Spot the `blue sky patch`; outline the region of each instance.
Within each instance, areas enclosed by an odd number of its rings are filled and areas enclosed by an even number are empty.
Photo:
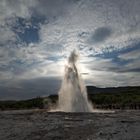
[[[19,41],[22,42],[29,44],[30,43],[35,43],[39,41],[40,40],[39,36],[40,24],[43,24],[45,22],[45,18],[43,17],[31,17],[31,19],[30,20],[26,20],[22,18],[17,18],[16,24],[13,27],[14,32],[18,35]]]

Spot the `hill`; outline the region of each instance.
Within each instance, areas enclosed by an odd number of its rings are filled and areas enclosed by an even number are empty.
[[[87,86],[87,90],[89,99],[93,104],[95,108],[106,109],[140,109],[140,88],[139,86],[135,87],[118,87],[102,88],[98,88],[90,86]]]
[[[100,94],[105,93],[112,93],[110,94],[117,93],[129,93],[127,92],[131,93],[134,93],[139,92],[140,94],[140,86],[133,86],[119,87],[111,87],[101,88],[93,86],[87,86],[87,90],[88,94],[95,94],[102,93]]]
[[[140,109],[140,86],[134,87],[118,87],[100,88],[92,86],[87,86],[87,91],[89,100],[91,101],[94,107],[94,108],[103,109]],[[58,100],[58,95],[50,95],[46,97],[39,97],[31,99],[26,100],[14,101],[0,101],[0,110],[4,110],[19,109],[26,109],[41,108],[45,108],[49,109],[50,108],[55,107]]]

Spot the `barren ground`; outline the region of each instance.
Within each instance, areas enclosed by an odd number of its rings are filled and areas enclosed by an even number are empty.
[[[8,111],[0,112],[0,140],[140,140],[140,111],[117,111],[114,113],[73,113],[53,112],[49,112],[42,110],[31,110],[27,111]]]

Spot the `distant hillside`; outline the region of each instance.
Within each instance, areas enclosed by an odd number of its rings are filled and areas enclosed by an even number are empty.
[[[91,86],[87,86],[87,89],[89,100],[91,100],[94,105],[95,108],[106,109],[140,109],[140,86],[132,87],[117,87],[103,88],[99,88]]]
[[[23,109],[30,109],[41,108],[39,109],[44,108],[44,104],[43,103],[44,99],[40,97],[36,97],[36,98],[26,100],[14,101],[15,100],[0,101],[0,110],[16,110],[20,109],[18,110]]]
[[[103,109],[140,109],[140,86],[134,87],[120,87],[100,88],[92,86],[87,86],[88,97],[89,99],[92,103],[94,107],[94,108]],[[58,100],[58,95],[50,95],[46,97],[39,97],[27,100],[15,101],[0,101],[0,110],[21,109],[27,109],[40,108],[44,108],[48,109],[51,108],[55,108]]]
[[[105,93],[128,93],[129,92],[130,93],[135,92],[139,92],[140,94],[140,86],[134,86],[120,87],[112,87],[100,88],[93,86],[87,86],[87,90],[88,94],[92,94]]]

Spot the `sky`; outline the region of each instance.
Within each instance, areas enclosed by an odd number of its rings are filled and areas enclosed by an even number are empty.
[[[56,94],[60,87],[64,72],[64,67],[66,64],[68,56],[72,50],[76,50],[79,56],[79,59],[77,63],[79,69],[86,84],[101,87],[135,86],[140,86],[140,7],[140,0],[0,0],[0,99],[24,99],[39,96],[46,96],[50,94]]]

